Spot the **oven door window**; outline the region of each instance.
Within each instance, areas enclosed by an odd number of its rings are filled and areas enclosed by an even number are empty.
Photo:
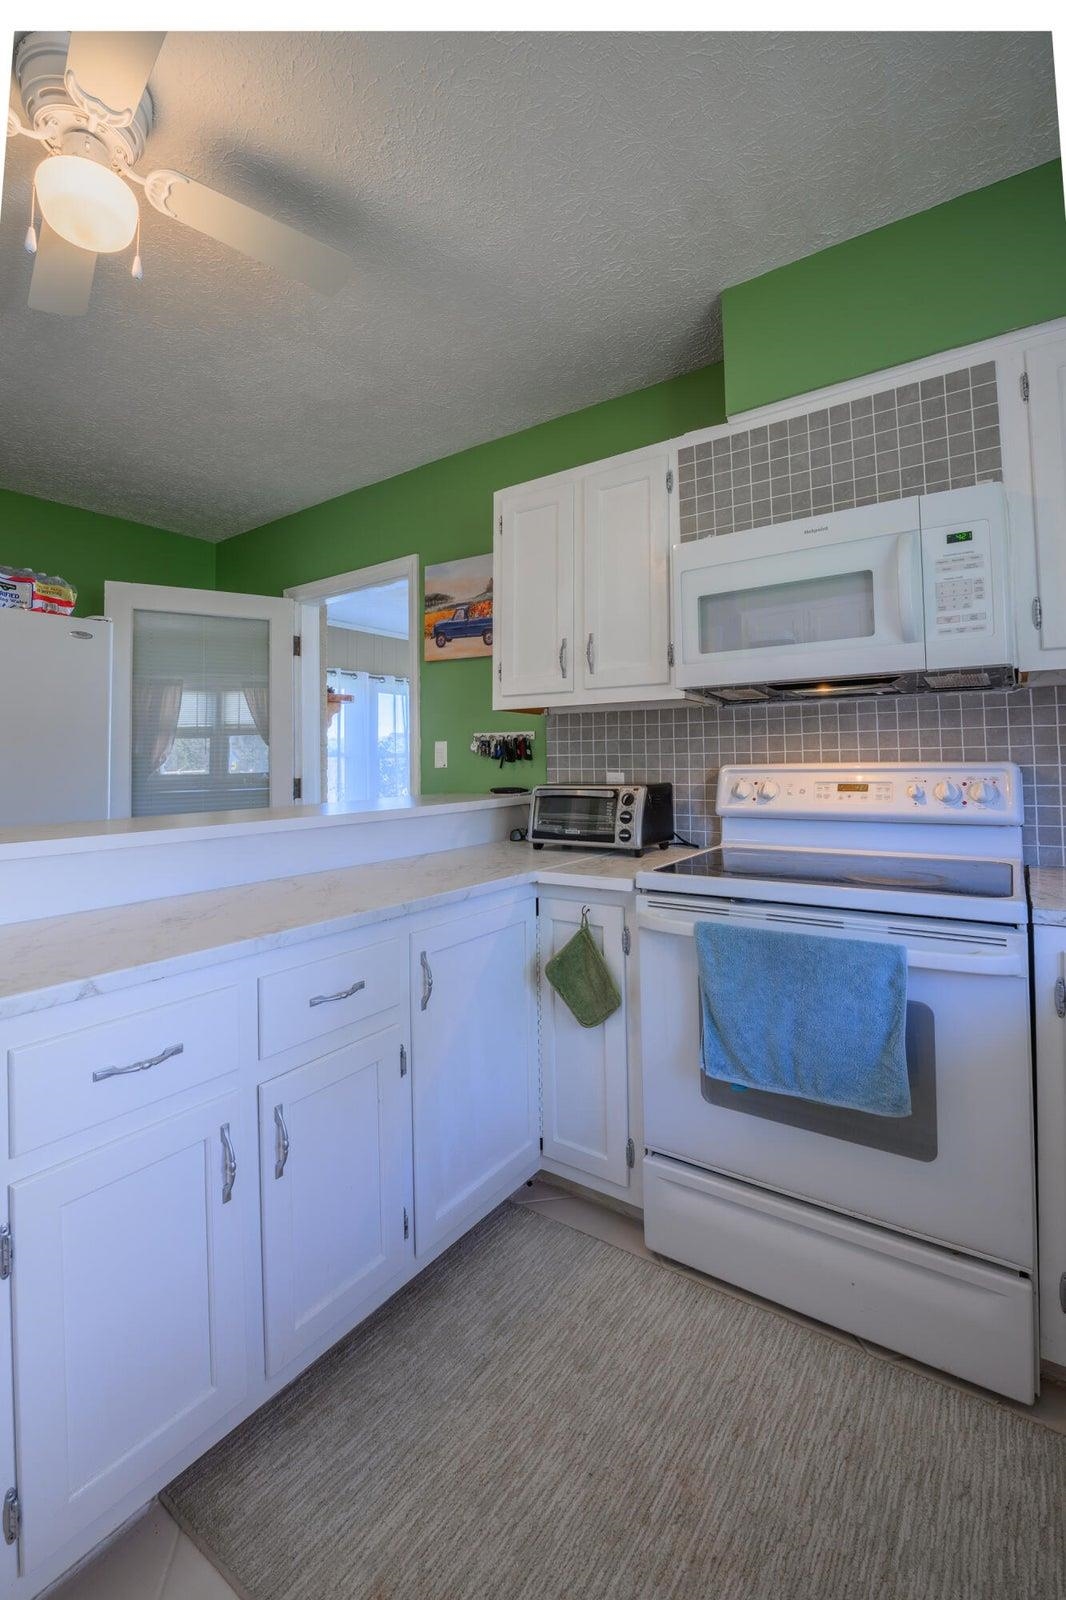
[[[829,1137],[923,1162],[933,1162],[937,1155],[937,1122],[934,1013],[927,1004],[910,1001],[907,1007],[906,1047],[912,1109],[909,1117],[891,1118],[741,1086],[715,1079],[698,1068],[702,1096],[708,1103],[746,1115],[758,1117]]]
[[[603,793],[587,793],[543,796],[538,799],[533,835],[537,838],[613,843],[615,836],[615,796],[613,790]]]

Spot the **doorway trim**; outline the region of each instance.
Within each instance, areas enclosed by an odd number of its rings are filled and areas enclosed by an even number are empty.
[[[318,609],[327,601],[359,590],[405,579],[408,585],[408,660],[411,768],[408,780],[412,799],[421,793],[420,677],[422,650],[422,602],[418,554],[413,554],[287,588],[284,595],[298,603],[301,618],[310,623],[312,613],[317,621]],[[305,661],[301,679],[298,713],[298,747],[302,753],[303,801],[321,803],[321,665],[324,661],[325,636],[317,626],[301,626],[301,636],[313,635],[318,645],[318,662]]]

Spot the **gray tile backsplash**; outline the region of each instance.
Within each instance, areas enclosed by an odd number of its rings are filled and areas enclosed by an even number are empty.
[[[681,540],[726,534],[821,513],[1002,478],[998,405],[994,363],[989,362],[779,421],[681,449],[677,457]]]
[[[697,844],[713,843],[718,835],[713,803],[719,767],[735,763],[887,761],[1014,761],[1022,768],[1025,800],[1024,856],[1033,865],[1066,866],[1064,811],[1066,804],[1066,690],[1066,686],[1000,692],[928,695],[879,701],[828,702],[815,706],[765,705],[721,708],[684,703],[648,710],[551,712],[547,724],[548,781],[605,781],[607,771],[621,771],[632,779],[669,780],[674,784],[677,831]]]

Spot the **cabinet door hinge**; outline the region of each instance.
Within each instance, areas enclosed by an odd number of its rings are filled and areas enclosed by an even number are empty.
[[[302,799],[302,778],[296,777],[293,781],[293,800],[296,801]]]
[[[13,1258],[13,1241],[10,1226],[5,1223],[0,1228],[0,1280],[5,1280],[11,1277]]]
[[[1061,1019],[1066,1019],[1066,978],[1061,976],[1056,979],[1054,990],[1054,1001],[1057,1016]],[[8,1274],[0,1269],[0,1277]]]
[[[501,537],[503,533],[503,516],[501,512],[498,521],[498,530]]]
[[[1039,597],[1035,597],[1032,602],[1031,609],[1031,616],[1033,625],[1035,629],[1040,630],[1042,626],[1042,602]]]
[[[293,657],[302,657],[302,640],[300,635],[293,635]]]
[[[14,1544],[18,1540],[21,1529],[21,1507],[17,1487],[13,1486],[5,1493],[3,1502],[2,1521],[4,1541],[9,1545]]]
[[[497,676],[498,682],[502,684],[502,658],[497,664]]]
[[[408,1065],[406,1045],[401,1044],[400,1049],[400,1074],[401,1078],[407,1076]]]
[[[544,1141],[542,1135],[539,1140],[539,1147],[542,1153],[543,1152],[544,1146]]]
[[[1019,383],[1022,402],[1028,403],[1030,396],[1030,382],[1028,372],[1023,372],[1020,377]]]
[[[408,1210],[405,1206],[403,1209],[403,1237],[405,1241],[409,1238],[410,1227]]]
[[[669,642],[667,653],[668,666],[672,668],[675,664],[675,648],[673,642]]]
[[[636,1153],[635,1148],[635,1144],[632,1138],[628,1138],[626,1144],[626,1164],[629,1169],[635,1167],[635,1159]]]
[[[630,930],[628,924],[623,924],[622,937],[622,947],[624,955],[628,956],[631,953],[632,943]]]
[[[668,494],[672,493],[674,485],[674,475],[672,469],[668,469],[666,475],[666,489]]]
[[[1063,1311],[1066,1312],[1066,1272],[1060,1276],[1059,1287],[1059,1293],[1060,1305]]]

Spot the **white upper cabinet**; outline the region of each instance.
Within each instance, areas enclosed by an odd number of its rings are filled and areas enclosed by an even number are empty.
[[[495,641],[494,705],[501,708],[535,705],[592,705],[681,698],[670,682],[669,511],[670,449],[659,446],[498,493],[495,503],[494,621]]]
[[[670,462],[666,449],[627,459],[605,470],[589,474],[584,481],[584,601],[583,686],[591,689],[648,687],[669,684],[669,499],[666,480]]]
[[[1056,340],[1040,344],[1026,351],[1026,364],[1036,546],[1036,561],[1041,611],[1041,643],[1044,650],[1066,650],[1066,334]]]
[[[541,485],[507,491],[497,498],[494,584],[495,688],[507,695],[539,699],[571,693],[574,687],[575,631],[575,523],[577,488],[572,479],[552,479]]]

